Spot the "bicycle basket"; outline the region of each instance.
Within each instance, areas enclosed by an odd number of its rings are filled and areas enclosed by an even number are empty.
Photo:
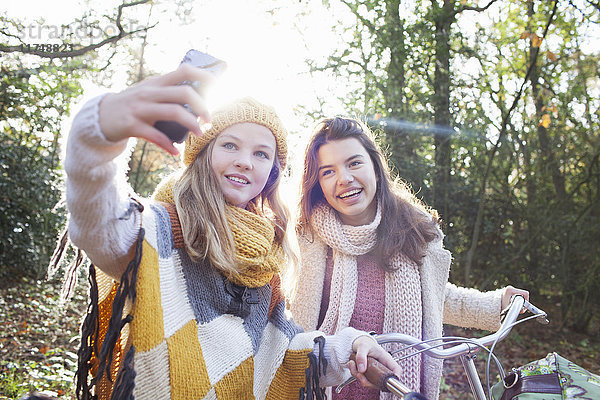
[[[492,387],[492,400],[551,400],[584,399],[589,400],[600,399],[600,377],[595,375],[553,352],[548,354],[545,358],[533,362],[512,371],[505,379]]]

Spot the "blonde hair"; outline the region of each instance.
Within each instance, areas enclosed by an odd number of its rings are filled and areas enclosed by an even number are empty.
[[[239,273],[238,267],[234,260],[235,242],[226,215],[226,201],[212,169],[211,156],[215,141],[214,137],[197,155],[175,184],[173,190],[173,197],[180,220],[186,250],[191,259],[197,262],[207,259],[215,267],[225,273]],[[289,210],[282,200],[279,191],[279,184],[281,177],[281,164],[277,157],[265,186],[259,196],[251,201],[271,219],[275,228],[275,240],[281,245],[288,261],[282,268],[286,275],[295,276],[298,257],[291,244],[287,234],[290,217]]]

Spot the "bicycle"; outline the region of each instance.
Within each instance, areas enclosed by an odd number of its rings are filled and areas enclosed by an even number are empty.
[[[406,345],[392,353],[392,355],[409,350],[415,350],[411,353],[403,356],[397,360],[423,353],[435,358],[442,359],[460,358],[473,395],[476,400],[487,400],[481,380],[475,366],[475,358],[482,349],[489,353],[486,370],[487,393],[490,394],[489,373],[491,360],[495,359],[502,381],[505,377],[504,372],[493,351],[497,343],[504,339],[510,332],[514,326],[527,320],[534,319],[543,324],[548,324],[547,313],[532,304],[519,295],[512,297],[510,305],[502,313],[503,320],[500,328],[496,332],[481,338],[468,338],[447,336],[425,341],[401,333],[389,333],[373,336],[381,344],[395,343]],[[416,399],[425,400],[424,396],[409,389],[394,375],[390,371],[370,361],[366,374],[369,381],[377,383],[381,391],[388,391],[405,400]],[[522,310],[530,311],[533,315],[518,320],[518,318]],[[337,393],[353,380],[352,378],[336,388]]]

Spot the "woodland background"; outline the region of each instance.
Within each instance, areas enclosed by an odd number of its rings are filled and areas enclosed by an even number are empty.
[[[321,107],[296,106],[296,114],[305,120],[299,127],[289,127],[292,136],[314,123],[333,99],[342,103],[346,114],[365,118],[375,131],[397,175],[409,183],[421,199],[439,211],[444,223],[446,245],[455,256],[450,280],[487,291],[508,284],[529,289],[535,302],[551,311],[553,324],[543,330],[528,328],[510,342],[505,357],[520,364],[542,356],[553,349],[598,374],[600,341],[600,6],[599,0],[378,0],[324,0],[327,9],[342,8],[353,17],[338,21],[334,12],[322,19],[348,43],[325,58],[306,60],[307,74],[338,78],[334,92],[325,91],[317,97]],[[61,125],[81,95],[84,80],[107,83],[116,70],[127,67],[129,85],[152,75],[143,58],[153,18],[142,19],[131,31],[120,22],[133,7],[149,15],[162,2],[145,0],[120,4],[109,16],[95,13],[93,8],[74,23],[99,24],[113,23],[118,29],[84,45],[72,38],[73,48],[56,53],[28,48],[18,33],[25,28],[18,17],[0,12],[0,300],[0,398],[15,398],[33,389],[46,390],[68,399],[77,345],[77,322],[85,310],[85,281],[68,306],[59,307],[60,277],[43,280],[57,237],[65,223],[66,211],[62,200],[64,185],[61,160]],[[130,162],[129,182],[138,193],[146,196],[177,160],[139,141]],[[184,25],[190,9],[202,3],[179,0],[166,9],[171,20]],[[296,1],[298,27],[310,9],[311,1]],[[446,386],[446,398],[461,398],[464,388]],[[274,19],[278,19],[278,6],[265,0]],[[478,20],[474,29],[464,30],[467,21]],[[457,371],[449,370],[446,379],[451,381]]]

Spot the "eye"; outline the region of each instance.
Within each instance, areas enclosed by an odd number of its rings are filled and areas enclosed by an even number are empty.
[[[323,170],[321,173],[321,177],[324,177],[333,173],[333,171],[331,170]]]
[[[358,166],[362,164],[362,162],[360,161],[357,160],[350,162],[349,166],[352,167]]]
[[[270,159],[269,154],[263,151],[258,151],[254,154],[257,156],[261,158],[268,159],[266,160]]]
[[[234,150],[236,149],[236,145],[230,142],[227,142],[222,145],[222,146],[227,149],[230,150]]]

